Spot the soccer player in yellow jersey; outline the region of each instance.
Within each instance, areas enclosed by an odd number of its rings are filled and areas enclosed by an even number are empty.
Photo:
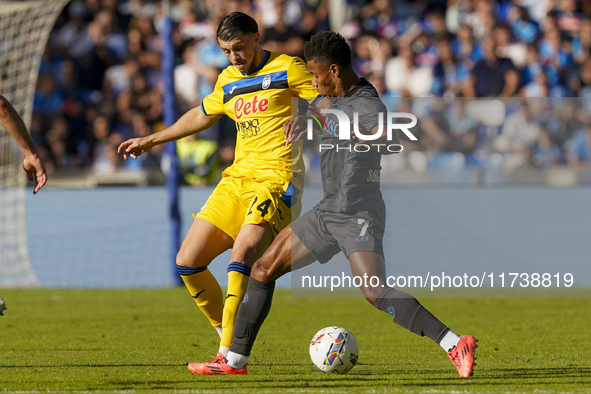
[[[192,223],[176,259],[177,268],[191,295],[221,337],[218,356],[223,358],[231,345],[236,312],[245,295],[252,264],[262,255],[277,234],[290,223],[292,215],[298,217],[300,208],[296,202],[303,188],[304,173],[292,161],[292,157],[298,157],[302,146],[286,145],[282,124],[291,117],[291,97],[313,98],[319,96],[311,83],[312,78],[305,63],[299,58],[266,51],[259,45],[260,37],[255,20],[246,14],[234,11],[222,20],[217,31],[218,43],[232,64],[219,75],[214,91],[204,99],[200,106],[187,112],[172,126],[146,137],[127,140],[117,150],[126,158],[136,158],[156,145],[172,141],[209,128],[224,113],[236,122],[237,136],[235,160],[232,166],[225,170],[222,179]],[[225,304],[220,286],[207,267],[215,257],[231,247],[232,251],[228,272],[228,286]]]

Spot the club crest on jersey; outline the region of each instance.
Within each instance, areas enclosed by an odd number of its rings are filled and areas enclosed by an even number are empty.
[[[270,75],[266,75],[263,80],[262,85],[262,89],[268,89],[271,83],[271,77]]]

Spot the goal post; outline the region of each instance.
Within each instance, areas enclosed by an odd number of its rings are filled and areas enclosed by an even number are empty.
[[[50,33],[58,15],[69,0],[54,0],[4,1],[0,0],[0,92],[15,108],[29,129],[32,115],[34,95],[41,59]],[[0,287],[22,287],[39,285],[39,280],[30,263],[27,245],[25,222],[25,193],[26,177],[22,167],[23,156],[17,145],[5,129],[0,126]]]

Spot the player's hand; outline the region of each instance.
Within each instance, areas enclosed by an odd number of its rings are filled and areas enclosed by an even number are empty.
[[[303,136],[307,129],[307,116],[297,115],[289,118],[283,123],[283,129],[286,142],[285,144],[286,146],[293,142],[300,140]]]
[[[23,168],[27,174],[29,181],[35,181],[35,187],[33,193],[36,194],[45,184],[47,180],[47,175],[45,167],[39,158],[36,154],[31,154],[26,156],[23,162]]]
[[[154,145],[149,139],[148,137],[144,137],[140,138],[133,138],[125,141],[120,144],[117,150],[117,153],[123,153],[124,160],[127,160],[128,156],[135,159],[142,154],[150,150]]]
[[[355,143],[355,145],[365,144],[367,140],[363,140],[358,137],[356,133],[355,135],[354,129],[355,125],[353,120],[352,119],[350,126],[350,136],[351,140]],[[363,135],[370,134],[365,127],[363,127],[360,123],[358,126],[359,132]]]

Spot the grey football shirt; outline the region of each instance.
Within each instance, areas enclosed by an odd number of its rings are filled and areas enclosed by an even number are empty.
[[[333,145],[333,149],[321,149],[321,175],[324,192],[324,197],[317,206],[322,210],[336,212],[381,210],[385,208],[380,189],[381,154],[373,151],[364,152],[355,150],[356,140],[340,140],[338,132],[338,121],[335,115],[328,113],[325,117],[328,128],[324,128],[321,140],[322,146]],[[365,129],[366,133],[378,125],[378,113],[382,112],[385,120],[387,111],[376,90],[367,80],[361,78],[361,83],[344,97],[340,98],[332,98],[331,109],[337,109],[347,113],[350,120],[354,119],[353,113],[358,113],[360,130]]]

